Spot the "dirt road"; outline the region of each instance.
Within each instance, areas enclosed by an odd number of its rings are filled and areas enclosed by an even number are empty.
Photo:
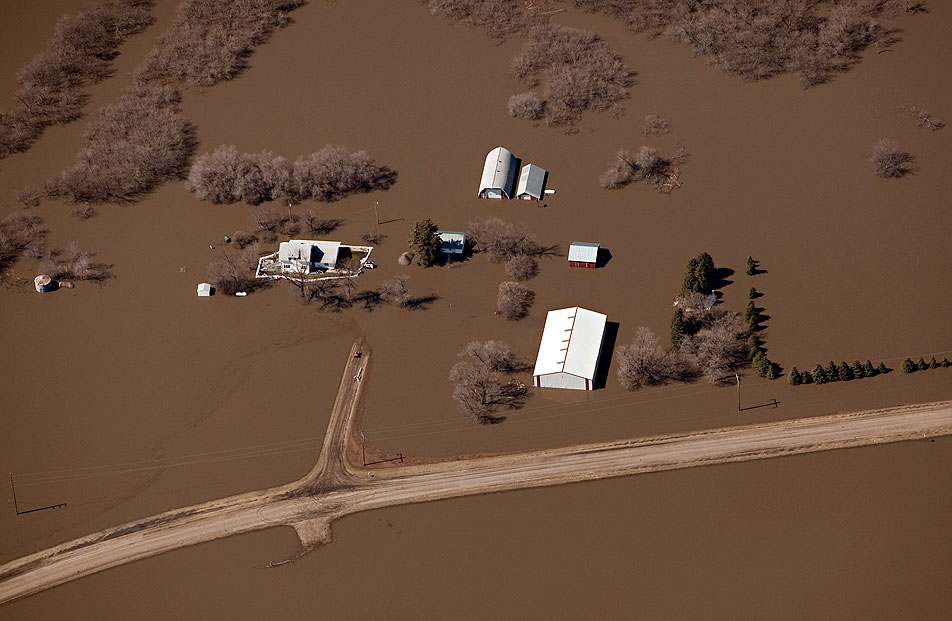
[[[345,458],[351,427],[360,405],[372,355],[367,344],[356,341],[345,369],[319,459],[313,470],[301,480],[282,487],[230,497],[169,512],[96,533],[0,566],[0,604],[98,571],[174,549],[235,534],[280,525],[291,525],[296,529],[306,549],[330,541],[330,524],[341,516],[370,509],[477,494],[559,484],[718,463],[742,461],[952,434],[952,401],[697,432],[679,435],[536,451],[424,465],[397,467],[369,472],[353,468]]]

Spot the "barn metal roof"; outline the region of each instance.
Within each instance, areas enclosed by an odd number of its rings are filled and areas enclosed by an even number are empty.
[[[607,321],[607,315],[579,307],[572,307],[549,311],[547,315],[533,376],[563,372],[593,381]]]
[[[541,199],[543,195],[543,188],[547,171],[540,167],[530,163],[523,167],[521,172],[516,195],[518,197],[527,194],[537,199]]]
[[[598,243],[573,241],[569,248],[568,257],[568,261],[573,262],[577,261],[591,263],[596,263],[600,244]]]
[[[279,261],[285,261],[300,260],[332,267],[336,265],[341,243],[336,241],[294,240],[286,242],[281,242],[279,246]]]
[[[515,173],[514,159],[510,151],[503,147],[496,147],[487,155],[477,196],[487,189],[499,189],[503,191],[507,198],[511,198],[511,194]]]

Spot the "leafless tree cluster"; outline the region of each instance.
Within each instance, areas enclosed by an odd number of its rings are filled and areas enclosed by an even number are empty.
[[[260,251],[258,245],[255,243],[240,249],[225,248],[221,251],[218,259],[207,266],[207,275],[210,283],[221,293],[231,295],[240,291],[248,291],[254,288],[256,284],[254,276]]]
[[[510,116],[518,118],[524,118],[532,120],[541,120],[545,115],[545,102],[533,91],[512,95],[509,100],[507,106]]]
[[[539,270],[538,261],[534,256],[524,255],[513,256],[506,264],[506,272],[509,277],[518,281],[523,281],[531,279],[537,275]]]
[[[497,312],[510,320],[517,320],[526,316],[534,300],[534,293],[520,283],[511,281],[504,281],[499,286],[497,298]]]
[[[406,306],[412,301],[412,293],[409,282],[409,278],[404,275],[398,275],[384,282],[378,288],[377,293],[381,301],[385,303],[397,306]]]
[[[697,368],[713,383],[722,381],[727,374],[748,365],[750,361],[746,342],[749,332],[747,324],[739,313],[731,311],[723,311],[715,307],[699,318],[701,322],[699,330],[693,334],[687,334],[682,338],[680,349],[681,353],[690,357]]]
[[[923,3],[907,0],[822,0],[815,2],[779,2],[775,0],[714,0],[703,2],[692,0],[576,0],[576,4],[611,15],[627,23],[629,28],[636,31],[647,31],[689,44],[696,53],[709,57],[712,64],[724,70],[752,80],[767,78],[785,72],[797,73],[805,86],[813,86],[829,80],[834,73],[847,70],[859,60],[859,53],[871,46],[885,46],[895,41],[895,34],[881,24],[880,18],[900,12],[914,13],[923,10]]]
[[[52,38],[46,42],[42,50],[16,72],[21,88],[16,94],[17,105],[9,111],[0,113],[0,159],[16,152],[26,150],[47,126],[70,122],[80,117],[82,108],[89,96],[82,90],[82,86],[100,81],[109,75],[111,60],[116,56],[119,45],[128,37],[142,30],[154,20],[149,13],[153,0],[106,0],[83,9],[75,15],[65,16],[57,22]]]
[[[451,368],[449,379],[455,383],[453,397],[459,410],[482,424],[496,423],[502,421],[495,413],[500,406],[519,407],[526,392],[525,386],[513,381],[503,382],[503,374],[516,372],[523,366],[518,362],[507,344],[500,341],[491,340],[486,342],[474,341],[468,344],[458,355],[464,359],[458,362]]]
[[[538,244],[534,236],[524,223],[516,224],[507,222],[495,217],[477,219],[468,223],[465,228],[466,236],[472,243],[475,251],[486,253],[490,260],[494,262],[508,261],[520,255],[536,256],[543,253],[545,249]]]
[[[511,73],[515,78],[533,87],[543,78],[545,83],[544,115],[547,123],[554,125],[571,124],[587,109],[602,110],[616,108],[621,100],[627,97],[627,89],[633,82],[633,74],[623,61],[595,32],[560,25],[545,21],[538,21],[529,28],[525,48],[512,62]]]
[[[599,179],[600,186],[607,189],[616,189],[624,187],[630,183],[644,180],[660,191],[669,191],[672,180],[676,175],[676,168],[687,159],[682,146],[674,157],[670,159],[660,156],[654,147],[642,146],[636,155],[632,155],[629,151],[622,149],[617,152],[615,160]]]
[[[919,126],[923,128],[935,131],[944,127],[945,123],[940,120],[927,111],[915,106],[905,105],[898,108],[895,112],[906,114],[916,119]]]
[[[502,38],[523,33],[527,30],[534,16],[530,11],[524,10],[518,3],[511,0],[422,0],[432,15],[461,22],[484,30],[492,38]]]
[[[42,227],[42,218],[20,211],[9,214],[0,221],[0,272],[12,266],[24,253],[34,259],[40,259],[46,255],[47,251],[45,241],[48,231]]]
[[[327,145],[311,155],[298,158],[293,164],[283,157],[266,150],[256,154],[238,152],[233,145],[222,145],[212,152],[199,156],[189,171],[187,185],[200,199],[218,203],[231,203],[239,201],[255,204],[284,197],[297,201],[310,199],[327,202],[337,200],[350,193],[388,189],[395,181],[396,173],[389,168],[376,165],[366,151],[348,152],[344,146]]]
[[[102,282],[112,277],[111,270],[113,266],[103,263],[94,261],[92,253],[81,251],[76,241],[71,241],[64,251],[55,250],[48,253],[46,257],[40,261],[40,270],[50,276],[55,280],[81,280]]]
[[[273,243],[280,238],[291,238],[299,232],[300,226],[296,215],[290,214],[288,210],[275,207],[266,207],[262,206],[253,210],[249,217],[255,239],[267,243]]]
[[[654,136],[666,134],[670,131],[670,127],[668,121],[659,115],[651,113],[653,114],[647,114],[644,120],[644,125],[642,131],[643,134],[647,136]]]
[[[144,62],[135,72],[136,79],[144,83],[164,84],[181,83],[206,87],[234,78],[247,67],[247,60],[254,48],[266,42],[273,32],[291,22],[288,12],[304,4],[299,0],[231,0],[225,3],[214,0],[187,0],[178,6],[173,26],[159,37],[159,45],[150,52]]]
[[[84,132],[85,143],[78,154],[74,165],[46,182],[45,189],[47,194],[75,202],[99,203],[133,201],[150,191],[167,179],[183,175],[195,145],[194,128],[182,118],[180,108],[180,93],[173,88],[134,86],[124,92],[117,103],[106,106]]]
[[[913,155],[902,150],[895,141],[887,138],[881,138],[875,142],[869,155],[869,161],[873,164],[875,175],[887,178],[897,178],[905,176],[912,170],[910,165],[915,159]]]
[[[636,390],[644,386],[660,385],[672,381],[680,381],[689,377],[687,360],[676,350],[667,350],[662,347],[657,336],[648,327],[639,327],[631,343],[617,348],[616,355],[618,378],[623,387],[629,390]]]

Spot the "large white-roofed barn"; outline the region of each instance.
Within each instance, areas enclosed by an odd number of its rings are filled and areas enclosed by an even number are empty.
[[[588,390],[592,389],[600,358],[607,320],[607,315],[579,307],[548,311],[533,376],[534,386],[543,387]]]
[[[496,147],[487,155],[477,195],[480,198],[487,198],[508,199],[512,198],[512,194],[516,171],[516,162],[511,152],[503,147]]]

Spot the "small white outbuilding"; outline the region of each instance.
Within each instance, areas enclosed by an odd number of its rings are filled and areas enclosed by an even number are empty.
[[[533,376],[533,382],[536,387],[543,387],[588,390],[592,389],[600,358],[607,320],[607,315],[579,307],[548,311]]]
[[[513,184],[515,180],[516,162],[511,152],[503,147],[497,147],[487,154],[477,195],[478,198],[510,199],[512,195]]]
[[[540,200],[544,194],[544,187],[546,179],[547,171],[540,167],[530,163],[523,167],[519,179],[516,195],[518,199],[527,200]]]
[[[214,288],[211,284],[207,283],[200,283],[197,287],[197,295],[200,297],[208,297],[214,294]]]
[[[596,268],[600,244],[592,242],[587,242],[573,241],[570,245],[568,255],[568,260],[571,267]]]

